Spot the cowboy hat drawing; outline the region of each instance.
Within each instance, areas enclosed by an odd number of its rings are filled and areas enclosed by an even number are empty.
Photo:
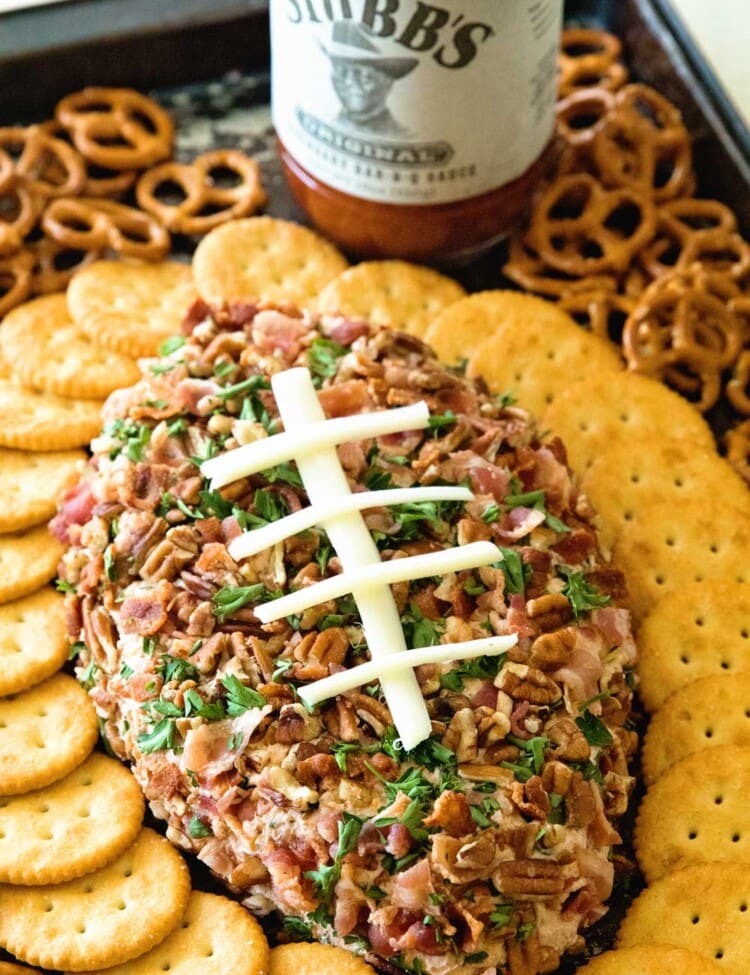
[[[403,77],[413,70],[419,62],[417,58],[407,57],[384,57],[360,25],[347,21],[335,21],[332,26],[331,45],[320,44],[323,51],[334,64],[342,62],[375,68],[395,80]]]

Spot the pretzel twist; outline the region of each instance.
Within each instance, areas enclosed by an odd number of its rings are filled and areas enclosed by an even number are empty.
[[[623,272],[636,253],[652,238],[656,224],[655,207],[646,194],[630,188],[606,189],[590,175],[582,173],[563,176],[554,181],[542,194],[538,201],[530,223],[528,239],[543,261],[556,269],[578,277],[605,272]]]
[[[563,31],[560,52],[558,58],[558,89],[560,96],[565,97],[578,89],[596,86],[615,92],[627,82],[628,75],[625,67],[620,60],[622,50],[620,41],[616,36],[607,32],[588,28],[569,28]]]
[[[167,162],[148,170],[140,177],[136,189],[136,197],[140,207],[153,215],[171,231],[190,235],[205,233],[230,218],[248,216],[266,203],[266,196],[261,186],[260,169],[255,161],[237,150],[219,149],[199,156],[190,164]],[[176,184],[183,194],[182,200],[171,201],[162,197],[165,187]],[[218,177],[221,171],[231,173],[235,185],[221,186]]]
[[[4,316],[8,311],[26,299],[31,291],[33,260],[29,252],[24,251],[0,259],[0,317]]]
[[[171,152],[174,133],[172,122],[168,114],[151,99],[133,90],[118,88],[90,87],[67,96],[61,100],[56,109],[56,118],[70,133],[75,146],[84,158],[96,164],[115,171],[142,169],[168,158]]]
[[[25,237],[33,228],[42,209],[42,200],[20,182],[13,182],[9,187],[0,193],[0,256],[11,254],[18,251],[22,245]]]
[[[109,249],[123,256],[149,261],[161,260],[169,250],[171,241],[168,231],[151,216],[131,207],[103,199],[83,198],[73,199],[59,199],[52,202],[43,215],[42,226],[46,233],[59,244],[74,250],[103,252]]]
[[[692,191],[693,182],[691,140],[678,109],[652,88],[641,84],[630,84],[614,95],[614,105],[597,129],[592,142],[593,158],[601,179],[607,186],[635,188],[650,192],[655,200],[662,202]]]

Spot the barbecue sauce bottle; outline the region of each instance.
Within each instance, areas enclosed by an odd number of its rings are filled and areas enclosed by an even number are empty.
[[[561,28],[562,0],[296,0],[271,0],[272,110],[284,171],[295,199],[320,230],[355,256],[407,258],[431,263],[459,263],[471,259],[501,239],[522,214],[550,156],[554,126],[556,59]]]

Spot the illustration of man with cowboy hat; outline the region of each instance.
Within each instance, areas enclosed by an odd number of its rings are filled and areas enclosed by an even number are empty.
[[[390,57],[383,55],[360,25],[347,21],[336,21],[332,27],[332,38],[330,46],[320,46],[332,64],[332,83],[341,105],[335,122],[371,134],[404,137],[409,132],[395,119],[386,103],[393,84],[411,72],[418,65],[418,59],[410,57]]]

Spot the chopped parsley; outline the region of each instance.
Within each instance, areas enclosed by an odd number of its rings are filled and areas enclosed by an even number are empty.
[[[444,619],[434,620],[425,617],[420,610],[416,603],[412,600],[409,605],[409,609],[402,617],[402,623],[406,640],[409,647],[414,648],[428,647],[439,644],[446,625]]]
[[[504,501],[505,505],[510,508],[521,507],[527,507],[542,512],[545,516],[544,523],[558,533],[567,533],[572,530],[562,521],[547,511],[545,503],[546,491],[541,489],[539,490],[505,496]]]
[[[160,356],[168,356],[180,348],[185,345],[186,341],[185,337],[181,335],[175,335],[166,339],[159,347],[158,352]]]
[[[266,378],[260,375],[254,375],[242,381],[225,387],[217,392],[217,397],[223,400],[232,399],[250,392],[254,392],[260,389],[270,389],[270,383]]]
[[[173,719],[165,717],[154,725],[151,731],[143,733],[138,736],[137,743],[140,750],[144,754],[173,748],[175,737],[175,723]]]
[[[505,589],[512,594],[524,594],[526,586],[533,572],[532,567],[528,564],[523,562],[520,553],[514,549],[499,547],[503,557],[501,561],[494,563],[493,567],[501,569],[505,578]]]
[[[157,674],[161,675],[165,685],[172,681],[199,680],[200,676],[199,672],[195,666],[186,659],[165,653],[161,655],[159,662],[156,669]]]
[[[606,747],[613,744],[613,737],[606,725],[599,717],[593,714],[587,709],[583,714],[575,719],[576,724],[582,732],[588,744],[597,747]]]
[[[122,442],[121,446],[112,448],[109,455],[110,460],[115,459],[120,453],[124,453],[129,460],[134,463],[142,460],[144,448],[150,443],[152,429],[147,425],[125,420],[121,418],[117,418],[104,426],[104,434]]]
[[[282,482],[293,486],[302,488],[304,486],[298,470],[294,463],[289,462],[280,464],[261,472],[262,474],[269,483]]]
[[[334,889],[340,877],[343,858],[355,848],[363,823],[363,819],[343,811],[342,818],[338,825],[338,839],[337,852],[333,864],[321,866],[319,869],[305,872],[305,877],[313,881],[320,899],[325,903],[329,903],[333,895]]]
[[[490,524],[496,522],[500,516],[500,507],[495,503],[491,503],[486,507],[481,516],[482,519],[485,523]]]
[[[502,761],[499,765],[512,771],[517,781],[526,782],[533,776],[541,773],[544,763],[544,755],[545,749],[551,742],[544,736],[536,736],[526,740],[513,735],[507,735],[507,741],[519,748],[521,753],[515,762]]]
[[[265,600],[273,596],[261,582],[249,586],[239,587],[224,586],[211,597],[215,613],[221,623],[227,618],[249,603]]]
[[[316,337],[308,350],[308,366],[313,377],[313,381],[317,386],[321,385],[323,379],[335,375],[338,365],[338,360],[349,351],[346,347],[332,340],[322,337]]]
[[[457,422],[457,418],[453,411],[449,410],[442,414],[431,414],[428,421],[428,429],[435,431],[434,435],[437,436],[437,432],[444,427],[453,425]]]
[[[193,815],[188,824],[188,834],[193,838],[202,838],[209,837],[214,835],[210,827],[206,824],[197,816]]]
[[[574,570],[564,565],[558,565],[557,570],[558,574],[565,578],[566,582],[562,592],[569,602],[573,613],[576,619],[584,612],[608,605],[611,598],[608,594],[600,594],[594,585],[586,581],[583,572]]]
[[[76,593],[76,588],[72,584],[58,577],[55,581],[55,588],[59,591],[65,593]]]
[[[463,688],[465,679],[470,678],[476,678],[484,680],[494,680],[503,665],[507,655],[502,653],[497,655],[476,657],[463,661],[455,668],[442,675],[440,681],[443,688],[459,693]]]
[[[227,691],[226,712],[229,717],[236,717],[251,709],[264,707],[266,703],[264,696],[257,691],[245,685],[235,675],[225,675],[222,679],[222,684]]]

